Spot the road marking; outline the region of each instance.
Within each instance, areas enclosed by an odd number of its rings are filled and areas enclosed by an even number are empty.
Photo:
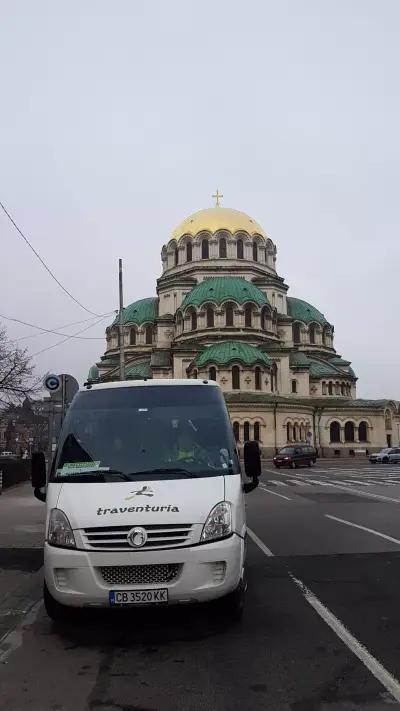
[[[365,481],[355,480],[338,480],[338,483],[341,484],[355,484],[363,486],[369,486],[372,484],[370,483]]]
[[[369,498],[373,498],[389,502],[400,503],[400,499],[390,497],[383,495],[370,492],[361,491],[356,489],[350,488],[350,486],[340,486],[339,484],[335,484],[331,483],[329,485],[335,488],[341,489],[345,491],[357,494],[361,496],[365,496]]]
[[[400,683],[367,649],[343,624],[317,597],[305,584],[291,573],[289,573],[290,577],[300,590],[306,600],[323,620],[351,651],[367,668],[392,696],[396,701],[400,702]]]
[[[284,499],[291,501],[292,499],[284,495],[280,494],[277,492],[272,491],[264,486],[265,485],[260,485],[261,490]]]
[[[375,530],[376,529],[371,529],[355,523],[333,516],[334,515],[325,514],[325,517],[344,524],[367,532],[375,535],[389,541],[400,545],[400,540],[394,538],[388,535]]]
[[[274,484],[278,486],[288,487],[288,484],[285,483],[278,480],[267,480],[268,482]]]
[[[331,483],[319,480],[309,479],[308,477],[307,481],[319,486],[331,486]]]
[[[289,479],[287,480],[295,485],[300,486],[307,487],[311,486],[311,484],[305,481],[296,479]]]
[[[247,528],[247,532],[251,539],[255,542],[265,555],[269,557],[274,557],[273,553],[261,540],[251,529]]]
[[[400,702],[400,683],[367,649],[319,599],[315,595],[303,582],[288,571],[289,576],[301,592],[304,598],[336,635],[347,647],[365,666],[371,673],[382,685],[396,701]],[[272,552],[258,537],[253,531],[247,529],[249,535],[263,553],[269,557],[274,556]]]

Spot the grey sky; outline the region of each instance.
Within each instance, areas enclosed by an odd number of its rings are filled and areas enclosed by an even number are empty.
[[[245,211],[259,221],[278,247],[278,270],[290,287],[290,294],[312,302],[335,324],[335,346],[352,363],[359,378],[358,395],[400,398],[398,367],[400,353],[399,304],[400,212],[398,194],[400,163],[399,123],[400,3],[395,0],[321,2],[317,0],[164,2],[108,1],[0,0],[0,64],[2,68],[0,126],[0,196],[26,234],[69,290],[91,310],[104,314],[117,306],[117,259],[124,258],[126,303],[155,293],[155,281],[161,272],[160,251],[174,226],[192,211],[212,205],[211,195],[217,185],[224,194],[223,205]],[[59,290],[2,214],[0,218],[1,251],[0,312],[50,328],[90,317]],[[39,371],[71,372],[81,381],[104,350],[105,340],[70,341],[35,358]],[[42,334],[26,341],[32,354],[62,339]],[[28,328],[7,323],[9,335],[16,338],[35,332]],[[82,335],[102,338],[107,321]]]

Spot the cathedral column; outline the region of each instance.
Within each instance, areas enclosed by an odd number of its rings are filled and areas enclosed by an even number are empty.
[[[201,259],[201,243],[197,241],[193,242],[193,250],[192,254],[193,258],[193,261],[197,261]]]
[[[246,241],[244,244],[244,258],[247,260],[252,261],[252,243]]]
[[[228,259],[236,259],[236,244],[235,240],[231,239],[230,238],[227,242],[227,255]]]

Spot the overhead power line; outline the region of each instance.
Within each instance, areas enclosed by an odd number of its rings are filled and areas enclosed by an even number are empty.
[[[54,274],[33,246],[19,227],[14,220],[2,202],[0,200],[0,206],[8,218],[19,234],[23,239],[49,274],[58,285],[71,299],[83,309],[87,312],[94,316],[100,317],[104,315],[93,312],[87,308],[67,290]]]
[[[61,331],[63,329],[68,328],[72,326],[77,325],[84,323],[88,323],[90,321],[94,321],[96,317],[91,317],[89,318],[72,322],[56,327],[55,332]],[[9,339],[15,342],[20,342],[20,341],[38,337],[42,335],[46,335],[46,331],[45,331],[40,327],[41,331],[37,333],[33,333],[23,336],[19,337],[15,339]],[[110,316],[117,312],[113,311],[110,312]],[[34,326],[38,329],[39,327]]]
[[[67,337],[64,339],[35,353],[30,356],[32,358],[36,356],[54,348],[64,343],[73,338],[75,338],[80,334],[99,324],[99,323],[105,319],[105,316],[102,316],[99,320],[92,324]]]
[[[57,330],[49,329],[26,322],[16,318],[8,317],[0,313],[0,318],[9,321],[14,322],[37,329],[44,333],[52,333],[50,334],[65,336],[82,340],[104,340],[99,337],[84,337],[76,336],[64,333]],[[101,320],[107,316],[111,315],[109,314],[101,316]],[[95,320],[92,317],[91,321]],[[85,320],[86,323],[89,319]]]

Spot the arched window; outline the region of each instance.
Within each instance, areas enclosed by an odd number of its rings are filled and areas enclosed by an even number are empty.
[[[193,310],[191,313],[191,330],[193,331],[197,330],[197,315],[196,311]]]
[[[260,424],[259,422],[255,422],[254,425],[254,440],[260,442]]]
[[[290,442],[292,441],[292,425],[291,423],[287,423],[286,430],[287,428],[287,441]]]
[[[328,384],[328,394],[331,395],[333,394],[333,384],[331,380]]]
[[[309,332],[310,344],[315,344],[316,342],[316,328],[314,324],[311,324],[309,328]]]
[[[301,342],[301,337],[300,324],[296,323],[294,323],[292,328],[293,334],[293,340],[295,344],[297,344]]]
[[[346,388],[347,392],[347,394],[350,398],[351,396],[351,386],[349,383]]]
[[[147,345],[152,344],[153,340],[153,326],[149,324],[145,327],[145,342]]]
[[[227,327],[233,327],[234,323],[234,309],[232,304],[227,304],[225,310],[225,323]]]
[[[252,326],[252,308],[251,304],[247,304],[245,307],[245,327],[251,328]]]
[[[257,366],[255,369],[255,388],[256,390],[260,390],[262,389],[261,374],[261,368]]]
[[[219,257],[222,258],[226,258],[227,256],[227,245],[226,240],[224,237],[219,239]]]
[[[239,366],[235,365],[232,368],[232,389],[236,390],[240,389],[240,371]]]
[[[208,306],[206,312],[206,321],[207,327],[214,327],[214,311],[212,307],[210,306]]]
[[[299,440],[299,427],[297,423],[295,423],[293,427],[293,438],[295,442],[298,442]]]
[[[326,382],[322,382],[322,395],[327,395],[327,386]]]
[[[297,382],[296,380],[292,380],[291,383],[291,392],[295,394],[296,392],[297,394]]]
[[[250,424],[249,422],[245,422],[244,425],[244,440],[245,442],[250,440]]]
[[[305,428],[304,424],[301,424],[300,427],[300,441],[303,442],[305,441]]]
[[[344,396],[345,394],[345,384],[343,383],[341,383],[341,395]]]
[[[257,242],[255,241],[253,241],[252,249],[253,255],[253,260],[257,262],[258,260],[258,249]]]
[[[175,266],[177,266],[179,261],[179,252],[177,247],[175,247],[174,254],[174,262]]]
[[[354,423],[349,421],[345,423],[344,432],[345,438],[345,442],[354,442]]]
[[[367,442],[368,440],[368,435],[367,437],[368,431],[368,427],[367,422],[363,421],[359,423],[358,430],[358,436],[359,442]]]
[[[335,421],[330,424],[330,442],[333,443],[340,443],[340,424]]]
[[[198,377],[198,373],[197,369],[194,369],[192,373],[192,377],[193,379],[197,379]]]
[[[130,345],[136,345],[136,332],[135,328],[131,328],[130,331]]]
[[[202,259],[209,259],[209,243],[207,239],[203,239],[201,245],[201,251]]]
[[[240,426],[238,422],[234,422],[233,425],[233,431],[235,440],[237,443],[240,439]]]
[[[212,365],[209,369],[209,380],[211,380],[216,381],[216,368],[213,366]]]
[[[241,239],[240,238],[237,242],[237,259],[244,259],[244,249],[243,240]]]
[[[186,247],[186,260],[187,262],[191,262],[192,260],[192,244],[191,242],[187,242]]]

